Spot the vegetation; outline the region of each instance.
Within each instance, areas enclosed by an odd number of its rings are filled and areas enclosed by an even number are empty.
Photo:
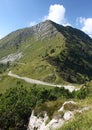
[[[8,68],[10,67],[10,63],[8,61],[7,64],[0,63],[0,74],[4,73],[7,69]]]
[[[54,56],[48,55],[47,60],[49,63],[55,67],[58,74],[65,80],[72,83],[85,83],[83,82],[90,80],[88,79],[92,79],[92,61],[91,59],[92,55],[90,50],[92,50],[92,39],[87,36],[87,35],[80,31],[76,29],[71,28],[73,27],[69,27],[63,28],[61,25],[60,29],[57,24],[57,28],[58,28],[60,32],[62,32],[66,39],[65,40],[65,47],[63,47],[62,51],[56,56]]]
[[[21,52],[22,56],[19,60],[11,63],[7,62],[7,64],[0,63],[0,121],[0,129],[5,130],[26,130],[27,128],[29,118],[34,108],[36,116],[39,112],[39,115],[43,116],[45,110],[49,114],[49,119],[47,122],[53,117],[57,115],[56,111],[60,108],[64,101],[68,99],[72,99],[77,100],[80,104],[87,105],[91,104],[92,96],[92,81],[90,81],[92,78],[92,39],[88,36],[82,32],[78,30],[71,27],[64,27],[50,21],[46,21],[35,26],[35,27],[18,30],[8,35],[0,41],[0,60],[6,57],[11,54],[17,54]],[[31,85],[19,79],[15,79],[7,75],[10,69],[16,74],[19,74],[20,76],[24,76],[42,80],[43,81],[61,84],[69,83],[69,82],[78,84],[85,84],[80,90],[76,91],[70,92],[62,87],[63,88],[56,88],[58,87],[53,88],[44,86],[37,85]],[[60,130],[92,130],[92,121],[91,117],[92,113],[92,110],[89,111],[80,115],[76,115],[76,119],[70,121],[70,123],[66,123]],[[76,106],[70,106],[70,105],[65,108],[71,110]],[[60,115],[63,116],[63,114],[61,111]]]
[[[92,39],[88,36],[82,32],[78,30],[71,27],[64,27],[50,21],[46,21],[36,26],[35,27],[18,30],[10,34],[1,40],[0,41],[0,58],[4,57],[8,55],[16,52],[16,54],[20,52],[22,52],[22,58],[15,64],[16,63],[11,64],[15,66],[12,67],[12,69],[15,73],[20,74],[20,75],[29,77],[38,79],[49,82],[62,83],[63,82],[79,83],[79,84],[83,83],[92,79],[92,59],[91,61],[92,53],[91,54],[92,46]],[[19,64],[19,63],[23,63],[24,64]],[[39,30],[40,27],[40,32]]]
[[[24,87],[19,83],[21,82],[17,82],[17,84],[20,84],[20,86],[8,89],[4,94],[0,94],[0,128],[6,130],[26,130],[27,128],[29,118],[33,109],[35,109],[35,114],[39,115],[37,114],[43,115],[43,112],[46,111],[47,111],[48,114],[50,119],[51,119],[55,111],[59,109],[64,101],[65,100],[73,97],[74,99],[74,94],[69,92],[70,91],[63,89],[65,88],[55,88],[47,87],[49,88],[41,87],[37,87],[34,85],[29,89],[28,89]],[[80,98],[84,98],[84,96],[83,95],[79,95],[83,97]]]
[[[91,119],[92,115],[92,110],[89,111],[81,114],[76,114],[75,116],[76,118],[72,120],[65,124],[62,128],[58,129],[59,130],[91,130],[92,128],[92,117]]]

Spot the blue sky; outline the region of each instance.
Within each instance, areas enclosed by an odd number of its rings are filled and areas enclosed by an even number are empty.
[[[26,27],[29,27],[35,24],[43,21],[47,19],[53,20],[53,21],[58,23],[64,25],[64,26],[69,25],[74,27],[80,29],[85,32],[89,35],[92,36],[92,0],[0,0],[0,37],[3,37],[9,33],[15,30]]]

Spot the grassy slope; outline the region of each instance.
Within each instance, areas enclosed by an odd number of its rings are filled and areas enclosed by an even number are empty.
[[[21,75],[21,76],[25,76],[38,79],[43,80],[50,82],[56,81],[54,82],[60,82],[60,80],[62,81],[57,74],[54,67],[49,64],[45,59],[47,52],[50,56],[51,55],[55,56],[59,54],[62,49],[62,45],[63,47],[65,43],[64,38],[62,35],[61,38],[59,32],[56,37],[49,40],[45,39],[41,41],[42,40],[36,41],[33,39],[32,42],[26,42],[26,46],[29,46],[27,47],[23,50],[23,56],[20,60],[19,62],[24,63],[24,65],[22,65],[16,64],[16,67],[14,68],[13,69],[14,72]],[[55,51],[55,53],[54,51],[52,55],[51,53],[51,50],[54,49]]]
[[[33,37],[31,38],[29,38],[20,44],[18,50],[15,45],[11,46],[4,46],[3,49],[4,50],[0,49],[0,57],[6,56],[7,55],[11,53],[20,52],[22,51],[23,52],[23,56],[19,61],[19,63],[24,63],[23,65],[21,64],[21,65],[16,63],[12,64],[12,65],[10,69],[15,73],[20,75],[21,76],[25,76],[38,79],[43,80],[50,82],[62,83],[64,81],[60,77],[56,70],[56,67],[51,65],[47,60],[45,60],[47,54],[51,57],[57,58],[64,47],[66,49],[65,45],[66,41],[64,36],[59,33],[58,33],[56,37],[49,40],[45,39],[43,40],[35,41]],[[92,113],[92,109],[88,110],[90,111],[84,113],[80,115],[76,115],[76,119],[72,120],[59,130],[91,130],[92,128],[92,118],[91,120]],[[0,75],[0,92],[2,92],[2,93],[6,91],[6,89],[10,89],[9,88],[22,85],[28,88],[32,86],[31,85],[21,80],[10,77],[7,76],[8,71],[5,73]],[[77,100],[81,105],[88,106],[92,107],[91,103],[92,97],[91,93],[92,91],[90,87],[90,93],[89,97],[83,100]],[[90,43],[89,46],[88,50],[89,55],[91,55],[91,51],[92,47]],[[81,41],[81,44],[77,47],[80,47],[81,49],[80,45],[86,48],[86,47],[83,41]],[[74,47],[73,44],[71,44],[71,49],[72,51]],[[74,36],[76,40],[77,40],[77,36],[75,34]],[[53,48],[55,52],[51,53],[51,51]],[[83,61],[83,63],[87,63],[88,65],[90,64],[85,61]],[[68,42],[72,39],[72,38],[69,37]],[[92,87],[92,82],[90,82],[90,86]],[[75,41],[71,42],[74,43],[74,42],[77,43]],[[78,41],[80,41],[79,38]],[[86,40],[85,38],[84,40]],[[39,88],[39,85],[38,86]]]
[[[70,122],[67,123],[61,128],[57,130],[91,130],[92,128],[92,117],[91,119],[92,115],[92,110],[85,112],[81,114],[77,114],[75,119],[70,121]]]
[[[28,89],[33,86],[41,87],[52,88],[50,86],[38,85],[28,83],[22,80],[11,77],[7,76],[7,73],[2,74],[4,75],[0,75],[0,93],[2,93],[6,92],[6,90],[11,88],[18,87],[22,86],[27,88]]]
[[[56,72],[54,67],[49,64],[46,60],[44,60],[45,55],[48,53],[51,55],[57,55],[62,49],[62,45],[63,47],[65,43],[64,38],[59,32],[56,37],[49,40],[46,39],[37,41],[34,40],[34,37],[32,37],[28,39],[24,43],[20,43],[19,47],[20,48],[16,49],[16,46],[10,46],[10,45],[2,49],[2,51],[0,51],[0,56],[2,57],[7,55],[8,54],[21,52],[23,53],[23,57],[18,61],[18,63],[14,63],[10,66],[10,70],[11,70],[15,73],[21,75],[19,76],[24,76],[29,77],[46,81],[50,82],[59,83],[63,82],[62,78],[60,78]],[[17,85],[17,79],[12,78],[7,76],[9,69],[8,67],[8,69],[5,73],[0,75],[1,79],[0,84],[0,92],[5,92],[7,88],[13,87]],[[24,82],[21,84],[28,86],[30,86],[30,84]],[[51,54],[50,53],[50,51],[53,49],[55,49],[55,53]],[[23,63],[25,64],[17,64],[19,63]]]
[[[56,57],[54,56],[49,56],[48,58],[48,62],[55,67],[56,67],[58,74],[65,80],[74,83],[82,83],[86,81],[84,80],[92,79],[92,39],[88,36],[82,32],[76,29],[74,29],[71,27],[67,27],[62,29],[62,27],[60,28],[57,27],[62,34],[66,37],[65,42],[65,47]]]
[[[42,80],[50,82],[61,83],[64,81],[62,80],[74,83],[82,83],[89,78],[91,79],[92,78],[91,74],[92,68],[92,62],[91,58],[92,54],[91,52],[92,48],[92,39],[82,32],[76,29],[74,29],[70,27],[64,27],[49,21],[41,24],[41,28],[39,33],[38,29],[39,31],[39,25],[36,26],[32,28],[28,28],[16,31],[12,33],[0,41],[0,57],[2,57],[12,53],[15,53],[22,52],[23,56],[19,61],[19,63],[24,63],[23,65],[21,64],[22,65],[17,64],[12,67],[12,69],[16,74],[20,74],[21,76],[25,76]],[[42,37],[40,37],[37,41],[37,35]],[[35,29],[38,32],[34,32]],[[53,34],[56,33],[55,35]]]
[[[75,117],[69,121],[67,122],[59,129],[57,130],[91,130],[92,128],[92,82],[91,80],[88,84],[89,88],[89,95],[84,99],[80,100],[76,100],[77,103],[78,101],[79,106],[85,106],[89,107],[89,110],[87,111],[82,112],[84,113],[79,114],[79,113],[75,115]]]
[[[57,130],[91,130],[92,128],[92,117],[91,119],[92,115],[92,108],[88,111],[84,112],[80,114],[76,114],[75,117],[66,123],[59,129]]]

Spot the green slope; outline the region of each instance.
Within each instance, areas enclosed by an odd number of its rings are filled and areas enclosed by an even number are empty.
[[[68,129],[75,130],[80,129],[84,130],[91,129],[91,125],[92,121],[91,117],[92,113],[92,107],[91,103],[92,99],[92,82],[87,83],[87,81],[91,80],[92,78],[92,39],[88,36],[79,30],[75,29],[71,27],[64,27],[55,23],[51,21],[46,21],[31,28],[27,28],[15,31],[4,38],[0,41],[0,61],[6,58],[11,54],[16,55],[22,52],[22,57],[13,62],[7,62],[6,65],[0,62],[0,93],[4,93],[0,95],[0,115],[2,115],[0,119],[0,128],[13,130],[16,129],[27,129],[28,120],[34,105],[36,105],[36,110],[39,110],[39,106],[41,106],[41,110],[45,108],[51,116],[56,110],[56,106],[58,111],[62,104],[65,100],[74,100],[79,103],[79,106],[88,106],[90,107],[89,111],[76,116],[71,122],[65,124],[60,130],[70,130]],[[88,91],[86,96],[84,92],[80,91],[72,93],[72,96],[68,91],[63,89],[62,94],[61,93],[62,88],[55,88],[37,85],[31,85],[19,79],[17,79],[8,76],[8,72],[12,69],[12,72],[21,76],[30,77],[35,79],[39,79],[48,82],[65,84],[72,83],[76,83],[78,84],[85,83]],[[47,97],[51,96],[49,101]],[[38,104],[34,104],[37,100]],[[24,115],[24,114],[26,115],[26,120]],[[55,97],[57,94],[58,98]],[[47,104],[47,109],[45,104]],[[84,99],[79,98],[83,97]],[[10,117],[12,117],[11,119],[10,121]],[[40,100],[36,99],[39,98]],[[31,92],[30,90],[31,87]],[[32,93],[32,98],[31,96]]]
[[[1,40],[0,41],[0,56],[1,58],[6,56],[10,54],[18,53],[22,52],[22,56],[16,63],[12,62],[12,68],[11,68],[15,73],[20,75],[38,79],[49,82],[61,83],[65,82],[78,83],[84,83],[86,79],[87,80],[92,79],[92,58],[91,60],[92,54],[92,39],[88,36],[79,30],[75,29],[71,27],[64,27],[53,22],[47,20],[47,21],[40,23],[37,25],[30,28],[26,28],[24,29],[18,30],[10,34]],[[24,64],[19,64],[22,63]]]

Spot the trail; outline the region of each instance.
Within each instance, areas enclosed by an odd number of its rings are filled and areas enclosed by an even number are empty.
[[[9,70],[8,76],[14,77],[20,79],[24,80],[24,81],[32,84],[43,85],[55,87],[64,87],[64,88],[69,90],[71,93],[74,89],[76,91],[80,89],[77,89],[73,86],[66,85],[68,86],[61,85],[57,85],[46,82],[45,82],[38,80],[33,79],[26,77],[22,77],[18,75],[14,74],[10,71]]]

